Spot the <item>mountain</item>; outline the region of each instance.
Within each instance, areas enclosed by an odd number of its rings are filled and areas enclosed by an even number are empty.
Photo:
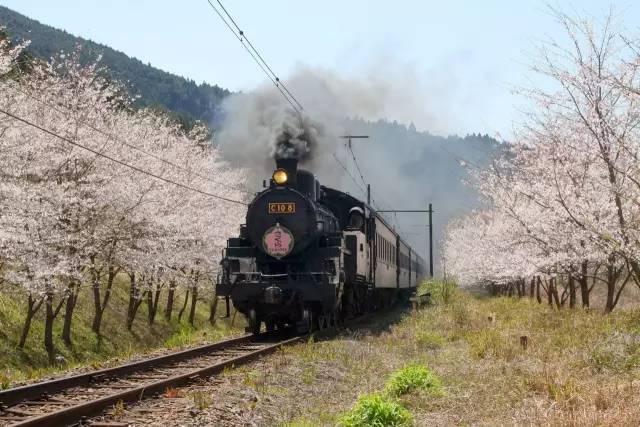
[[[32,40],[27,51],[37,58],[48,59],[62,51],[71,52],[80,44],[84,48],[82,60],[88,62],[102,54],[102,64],[107,68],[109,77],[120,82],[126,82],[131,93],[138,96],[137,105],[159,107],[173,112],[187,125],[195,119],[199,119],[209,123],[217,122],[220,101],[231,92],[218,86],[205,83],[197,84],[192,80],[163,71],[104,45],[78,37],[24,16],[0,5],[0,23],[14,40]]]
[[[418,130],[413,126],[385,120],[369,121],[354,119],[347,122],[347,129],[350,134],[369,135],[369,139],[353,140],[352,144],[354,155],[364,178],[371,187],[373,203],[380,210],[425,210],[431,202],[435,211],[433,215],[434,235],[434,263],[439,271],[440,245],[444,229],[449,220],[481,207],[482,203],[476,190],[465,182],[471,180],[470,171],[488,167],[493,159],[502,155],[508,146],[487,135],[469,135],[462,137],[454,135],[445,137]],[[427,248],[426,231],[427,213],[384,214],[392,224],[397,225],[401,233],[426,260]],[[359,197],[364,197],[358,171],[348,152],[338,154],[350,170],[353,179],[347,175],[340,186]]]

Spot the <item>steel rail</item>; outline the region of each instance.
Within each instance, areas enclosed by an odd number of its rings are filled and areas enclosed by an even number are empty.
[[[184,385],[196,379],[213,375],[222,372],[225,368],[244,364],[254,360],[260,356],[272,353],[283,346],[301,341],[305,336],[299,336],[269,345],[254,351],[219,362],[209,366],[164,379],[158,381],[115,393],[92,401],[85,402],[53,412],[32,417],[11,425],[13,426],[29,427],[37,426],[68,425],[79,422],[85,417],[96,415],[108,408],[120,402],[125,403],[135,402],[158,393],[164,392],[169,387]]]
[[[125,375],[156,366],[198,356],[208,352],[222,349],[229,346],[251,342],[253,336],[249,334],[242,336],[172,353],[129,363],[113,367],[55,379],[36,383],[0,391],[0,409],[5,406],[12,406],[20,403],[25,400],[38,399],[44,396],[63,391],[75,387],[87,386],[106,379]]]

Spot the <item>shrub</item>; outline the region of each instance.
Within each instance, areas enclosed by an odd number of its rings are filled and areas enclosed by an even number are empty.
[[[385,390],[389,395],[396,396],[400,396],[415,390],[426,390],[429,394],[438,395],[442,394],[442,388],[440,380],[425,366],[421,364],[410,364],[392,374],[386,385]]]
[[[403,426],[410,425],[412,421],[412,416],[410,412],[395,401],[387,396],[376,393],[361,396],[353,407],[341,417],[338,424],[344,427],[374,427]]]
[[[454,299],[457,288],[455,283],[447,281],[432,279],[429,280],[426,280],[419,285],[418,290],[418,295],[424,295],[429,293],[431,297],[430,301],[434,304],[448,304]]]

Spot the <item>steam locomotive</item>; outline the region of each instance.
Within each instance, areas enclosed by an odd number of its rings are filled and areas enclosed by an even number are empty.
[[[424,261],[370,205],[344,192],[321,185],[312,173],[298,168],[297,159],[277,159],[275,171],[266,189],[256,195],[248,208],[245,224],[240,227],[239,237],[229,238],[221,262],[221,272],[216,288],[217,296],[225,297],[228,316],[230,299],[236,309],[245,315],[251,332],[259,333],[264,322],[267,332],[293,325],[301,332],[329,327],[347,318],[391,304],[395,300],[408,297],[424,276]]]

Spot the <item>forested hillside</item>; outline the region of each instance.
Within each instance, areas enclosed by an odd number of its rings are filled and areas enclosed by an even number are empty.
[[[165,72],[104,45],[72,35],[63,30],[59,30],[24,16],[0,5],[0,26],[4,26],[14,40],[31,40],[31,45],[26,50],[34,56],[46,60],[62,50],[69,52],[74,50],[79,43],[84,47],[82,61],[89,61],[101,54],[103,64],[108,70],[109,78],[122,82],[127,82],[132,93],[141,96],[137,102],[140,106],[158,106],[172,111],[188,124],[194,119],[201,119],[209,123],[215,121],[221,99],[230,93],[219,86],[203,83],[198,85],[192,80]]]

